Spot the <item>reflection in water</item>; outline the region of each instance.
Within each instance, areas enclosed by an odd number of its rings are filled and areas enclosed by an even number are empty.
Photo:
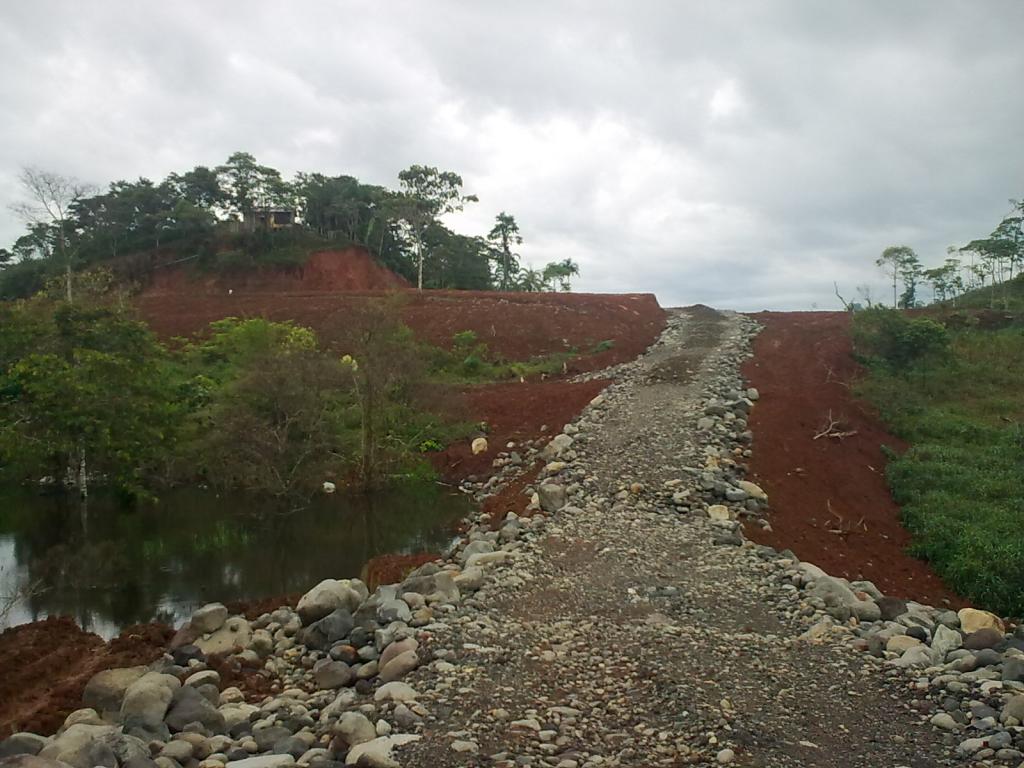
[[[438,551],[450,541],[452,526],[468,512],[470,502],[463,495],[440,492],[434,484],[416,484],[367,495],[320,496],[307,508],[284,512],[271,501],[244,496],[221,496],[196,488],[167,492],[158,503],[125,508],[111,498],[91,497],[87,517],[76,501],[24,488],[0,488],[0,597],[26,592],[0,624],[0,628],[57,614],[72,616],[85,628],[109,638],[127,625],[159,618],[177,623],[205,602],[255,599],[304,591],[321,579],[359,576],[362,566],[376,554]]]

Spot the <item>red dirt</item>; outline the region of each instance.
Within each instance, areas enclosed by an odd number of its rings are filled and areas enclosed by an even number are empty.
[[[42,734],[54,733],[70,712],[81,707],[81,696],[85,685],[95,673],[104,669],[147,664],[161,655],[172,632],[167,626],[155,624],[130,627],[109,643],[79,628],[72,619],[60,616],[8,629],[0,637],[0,702],[0,738],[22,729]]]
[[[797,312],[753,314],[765,327],[754,342],[754,357],[743,366],[743,374],[762,396],[749,419],[754,435],[752,470],[755,479],[769,495],[771,533],[750,524],[746,533],[755,541],[778,548],[787,548],[833,575],[872,581],[883,593],[936,605],[964,606],[966,602],[946,586],[926,563],[905,553],[911,536],[900,524],[900,509],[892,499],[884,474],[886,460],[881,448],[882,444],[901,452],[907,446],[887,431],[871,407],[853,396],[848,385],[862,372],[854,359],[848,330],[849,314],[837,312]],[[827,425],[830,412],[842,431],[857,431],[844,439],[813,438]]]
[[[410,287],[403,278],[377,263],[365,248],[349,247],[344,249],[313,252],[304,265],[292,267],[253,268],[227,273],[204,273],[186,268],[172,266],[155,270],[145,293],[155,294],[203,294],[223,297],[231,290],[238,293],[387,290]]]

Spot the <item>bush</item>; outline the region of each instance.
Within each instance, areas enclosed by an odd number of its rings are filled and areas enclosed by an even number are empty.
[[[930,361],[943,356],[948,351],[950,342],[949,333],[943,325],[927,318],[911,318],[896,310],[877,307],[854,314],[852,328],[855,351],[861,359],[870,364],[882,364],[896,371],[904,372],[917,363]]]

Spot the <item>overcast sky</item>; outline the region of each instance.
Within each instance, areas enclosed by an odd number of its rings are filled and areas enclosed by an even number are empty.
[[[943,260],[946,246],[987,234],[1009,209],[1007,198],[1024,196],[1024,1],[741,2],[259,2],[33,2],[0,5],[0,244],[9,245],[22,227],[5,206],[18,198],[16,174],[23,165],[37,165],[99,184],[222,162],[234,150],[244,150],[289,175],[299,170],[352,174],[367,182],[396,186],[396,173],[414,162],[457,171],[480,201],[449,223],[466,234],[484,234],[500,209],[515,214],[525,239],[521,255],[534,266],[570,256],[582,266],[577,290],[655,292],[664,306],[698,302],[735,309],[836,307],[833,279],[850,295],[861,282],[886,295],[874,259],[886,245],[908,243],[930,264]]]

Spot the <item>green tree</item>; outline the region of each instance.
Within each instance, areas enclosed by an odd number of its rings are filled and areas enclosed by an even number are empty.
[[[254,211],[285,203],[289,198],[289,186],[281,177],[279,171],[271,167],[258,164],[254,156],[245,152],[234,152],[224,164],[216,168],[216,173],[220,183],[224,199],[232,213],[243,219]]]
[[[906,308],[914,308],[917,304],[917,286],[922,274],[922,265],[916,253],[909,251],[901,261],[899,265],[899,277],[903,284],[904,289],[899,300],[899,306]]]
[[[463,180],[461,176],[451,171],[440,171],[434,167],[413,165],[400,172],[398,176],[405,199],[401,208],[401,218],[407,222],[415,249],[417,265],[417,285],[419,290],[423,290],[424,238],[427,227],[440,216],[462,210],[466,202],[477,202],[476,195],[462,195]]]
[[[913,261],[919,261],[915,252],[909,246],[901,245],[887,247],[876,261],[876,265],[882,269],[892,280],[893,300],[893,307],[897,307],[899,303],[898,288],[899,281],[903,273],[904,265]]]
[[[519,267],[518,254],[513,253],[512,246],[524,243],[518,225],[512,215],[502,211],[496,217],[495,223],[487,237],[488,241],[494,245],[499,277],[498,284],[502,291],[510,290]]]
[[[542,277],[544,285],[551,290],[571,291],[571,278],[579,275],[579,266],[571,259],[567,258],[561,261],[548,263],[543,270]]]
[[[45,473],[64,478],[86,498],[91,477],[103,477],[114,486],[134,493],[145,489],[146,473],[169,447],[173,434],[174,412],[164,367],[166,352],[144,325],[108,308],[89,309],[63,304],[42,320],[27,308],[18,309],[13,319],[22,326],[19,334],[33,343],[19,352],[8,350],[0,376],[0,457],[22,477],[35,480]]]

